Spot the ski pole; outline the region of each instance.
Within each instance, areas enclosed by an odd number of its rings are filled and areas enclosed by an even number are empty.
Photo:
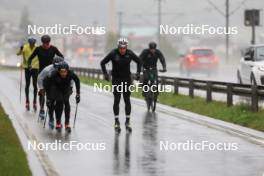
[[[22,78],[23,74],[22,65],[20,65],[20,91],[19,100],[21,105],[21,101],[22,97],[21,99],[22,95]],[[22,63],[21,62],[21,64],[22,64]]]
[[[73,128],[75,128],[75,124],[76,120],[78,107],[78,102],[76,105],[75,114],[74,121]]]
[[[44,107],[43,103],[44,105],[44,95],[39,94],[40,100],[41,101],[40,106],[40,111],[42,108],[42,104]],[[38,120],[37,120],[39,123],[40,119],[40,115],[38,115]]]
[[[44,120],[43,127],[44,128],[45,128],[47,116],[49,109],[48,107],[47,107]]]

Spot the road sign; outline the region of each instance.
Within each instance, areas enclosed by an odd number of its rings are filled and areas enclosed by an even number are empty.
[[[244,15],[244,22],[245,26],[260,26],[260,10],[258,9],[247,9],[249,10],[245,10]]]

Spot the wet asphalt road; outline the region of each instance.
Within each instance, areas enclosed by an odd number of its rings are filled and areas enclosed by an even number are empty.
[[[74,150],[70,151],[45,151],[43,152],[47,157],[51,167],[60,175],[82,175],[105,176],[118,175],[123,176],[128,175],[132,176],[136,175],[141,176],[191,176],[262,176],[264,172],[264,147],[250,142],[242,138],[220,131],[184,120],[180,118],[160,112],[154,114],[146,112],[146,107],[137,101],[132,101],[132,113],[131,117],[133,130],[132,134],[128,134],[124,129],[124,106],[122,101],[120,115],[122,127],[121,133],[117,136],[113,129],[113,119],[112,108],[113,98],[110,93],[94,93],[93,88],[86,86],[82,86],[81,93],[81,102],[79,106],[76,127],[70,135],[66,135],[64,131],[60,134],[47,128],[43,129],[42,124],[37,122],[37,114],[31,111],[27,113],[22,104],[19,103],[19,73],[11,71],[1,71],[0,77],[1,83],[0,90],[0,94],[7,96],[8,102],[1,103],[8,103],[14,110],[14,114],[19,114],[21,123],[27,126],[29,131],[37,141],[46,143],[60,140],[64,143],[75,141],[85,144],[86,143],[94,144],[105,143],[105,150],[83,151]],[[197,142],[208,141],[211,143],[235,143],[238,149],[234,151],[180,151],[176,150],[164,151],[160,151],[160,143],[168,141],[170,144],[189,141]],[[74,99],[72,95],[72,112],[71,123],[73,120],[75,106]]]

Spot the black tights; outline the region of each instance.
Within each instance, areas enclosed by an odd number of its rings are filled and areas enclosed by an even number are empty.
[[[38,71],[37,69],[33,69],[29,70],[30,69],[25,69],[25,80],[26,84],[25,87],[26,101],[29,102],[29,90],[31,78],[32,77],[34,92],[34,100],[33,98],[34,103],[36,102],[37,92],[37,83]]]
[[[127,82],[127,91],[119,92],[114,86],[113,96],[114,94],[114,103],[113,107],[114,115],[117,116],[119,115],[119,107],[121,96],[121,94],[123,94],[123,98],[125,103],[125,112],[128,117],[131,113],[131,106],[130,97],[131,93],[128,89],[128,86],[131,85],[131,81],[130,79],[124,80],[117,80],[113,79],[112,85],[118,85],[122,83]],[[126,87],[125,85],[124,87]]]
[[[54,121],[54,116],[55,104],[55,100],[46,99],[48,100],[46,101],[49,101],[48,111],[49,115],[50,121]]]
[[[45,98],[45,96],[41,95],[39,95],[39,101],[40,109],[43,110],[44,110]]]
[[[66,98],[68,99],[57,101],[56,102],[55,110],[56,118],[56,123],[59,124],[61,123],[61,118],[63,110],[64,107],[65,119],[65,124],[69,124],[70,116],[70,112],[71,108],[70,107],[69,98]]]
[[[50,88],[46,87],[45,89],[47,93],[47,101],[49,101],[48,105],[49,104],[50,105],[49,110],[49,115],[53,121],[53,115],[55,109],[56,124],[61,124],[61,117],[64,109],[65,117],[65,124],[69,124],[70,120],[70,109],[71,111],[69,99],[72,91],[71,87],[67,87],[62,90],[53,85],[54,86],[48,87]]]

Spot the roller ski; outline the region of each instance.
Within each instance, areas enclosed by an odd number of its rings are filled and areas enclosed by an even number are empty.
[[[71,128],[69,124],[65,124],[65,130],[68,134],[71,133]]]
[[[62,129],[62,125],[60,124],[56,124],[56,131],[59,133],[61,133]]]
[[[114,127],[116,132],[119,133],[121,132],[120,123],[117,119],[115,122],[115,123]]]
[[[132,129],[129,121],[126,121],[125,123],[126,131],[130,133],[132,132]]]

